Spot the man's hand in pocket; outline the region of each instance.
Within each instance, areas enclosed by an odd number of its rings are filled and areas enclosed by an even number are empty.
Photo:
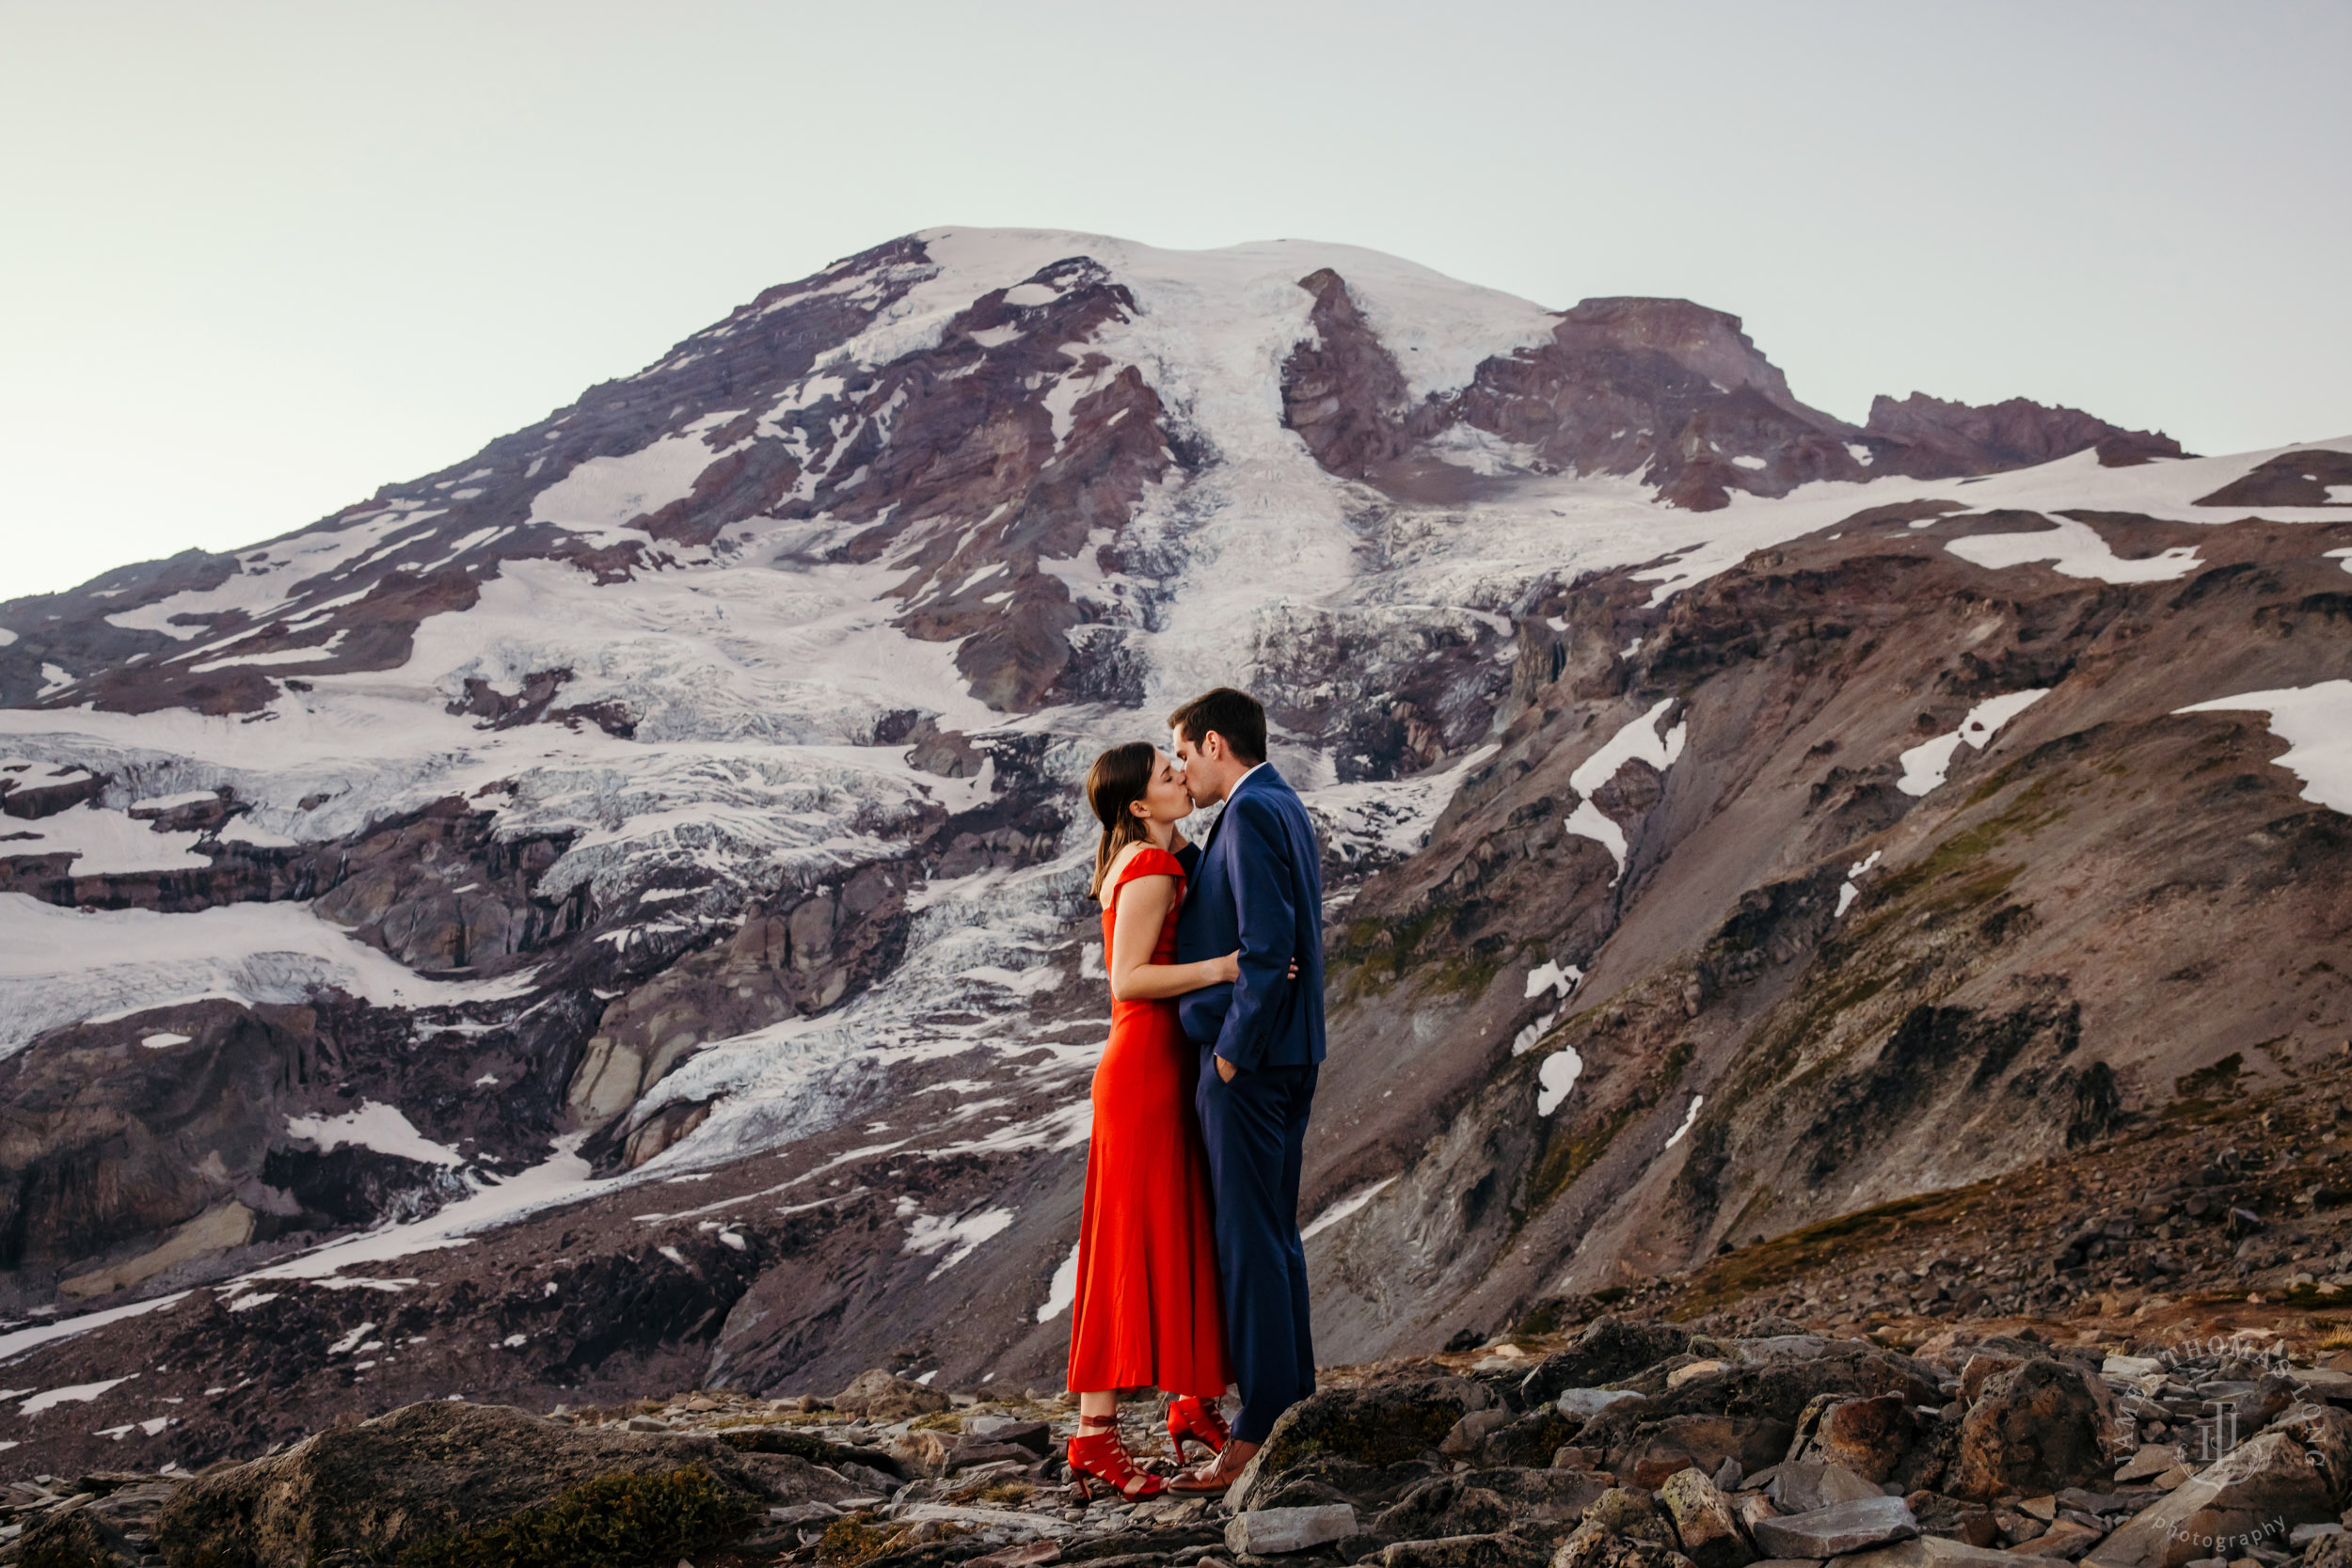
[[[1217,1071],[1221,1080],[1228,1083],[1232,1082],[1237,1074],[1238,1069],[1232,1061],[1219,1055],[1215,1058]]]

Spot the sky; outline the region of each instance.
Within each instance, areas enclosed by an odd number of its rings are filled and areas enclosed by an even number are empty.
[[[757,292],[900,233],[943,225],[1064,228],[1190,249],[1288,236],[1368,245],[1556,308],[1610,293],[1683,296],[1735,313],[1804,401],[1858,422],[1877,392],[2067,404],[2218,453],[2352,434],[2351,5],[2277,3],[971,3],[414,0],[381,5],[164,0],[0,0],[0,599],[61,588],[124,562],[269,538],[534,421],[596,382],[630,373]]]

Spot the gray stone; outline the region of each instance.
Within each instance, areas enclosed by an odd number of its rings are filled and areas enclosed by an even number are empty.
[[[1052,1448],[1051,1429],[1045,1422],[993,1416],[977,1416],[964,1418],[963,1432],[967,1436],[1025,1447],[1041,1456]]]
[[[1578,1387],[1564,1390],[1553,1403],[1562,1415],[1581,1418],[1589,1418],[1616,1404],[1643,1398],[1638,1392],[1631,1390]]]
[[[1856,1501],[1883,1496],[1881,1488],[1832,1460],[1795,1460],[1771,1468],[1764,1489],[1773,1504],[1782,1513],[1802,1513],[1842,1502]]]
[[[1357,1517],[1353,1508],[1345,1504],[1330,1504],[1312,1507],[1263,1509],[1240,1513],[1225,1526],[1225,1545],[1235,1554],[1268,1556],[1298,1552],[1357,1533]]]
[[[1756,1529],[1758,1547],[1775,1556],[1826,1558],[1855,1552],[1915,1536],[1918,1527],[1908,1506],[1901,1498],[1878,1496],[1833,1504],[1811,1512],[1757,1522]]]

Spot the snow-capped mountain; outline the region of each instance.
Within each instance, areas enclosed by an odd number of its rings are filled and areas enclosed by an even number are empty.
[[[72,592],[0,604],[1,1288],[30,1377],[188,1400],[151,1439],[193,1464],[343,1402],[679,1381],[811,1387],[879,1361],[1043,1382],[1057,1376],[1092,1063],[1107,1016],[1075,781],[1103,744],[1155,736],[1175,700],[1231,680],[1268,702],[1277,759],[1326,828],[1335,1028],[1309,1194],[1330,1354],[1365,1354],[1901,1193],[1973,1180],[2159,1103],[2173,1073],[2243,1046],[2284,1070],[2343,1015],[2342,963],[2299,971],[2222,1020],[2217,977],[2254,974],[2288,928],[2315,952],[2341,945],[2351,550],[2352,440],[2217,459],[2069,410],[1882,398],[1859,426],[1804,405],[1726,315],[1678,300],[1603,299],[1556,312],[1368,251],[1292,241],[1184,254],[1066,232],[930,230],[766,293],[649,367],[449,467],[248,549],[127,566]],[[72,1421],[24,1416],[15,1460],[55,1469]]]

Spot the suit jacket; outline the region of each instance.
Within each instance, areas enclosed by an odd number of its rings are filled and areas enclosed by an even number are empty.
[[[1326,1052],[1319,849],[1311,821],[1295,793],[1268,764],[1253,770],[1234,790],[1204,845],[1184,856],[1188,881],[1178,921],[1178,962],[1199,961],[1239,949],[1240,980],[1187,992],[1179,999],[1179,1018],[1187,1037],[1243,1069],[1319,1064]],[[1294,957],[1300,970],[1295,982],[1285,977]]]

